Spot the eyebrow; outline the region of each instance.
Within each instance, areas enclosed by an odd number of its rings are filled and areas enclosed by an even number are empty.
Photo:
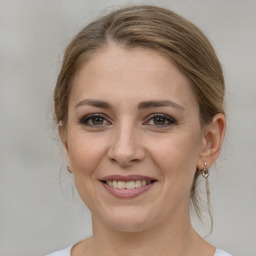
[[[100,108],[110,109],[112,106],[112,105],[106,102],[101,100],[90,99],[86,99],[81,101],[74,107],[77,108],[84,105],[89,105]]]
[[[156,107],[163,107],[170,106],[176,109],[185,111],[184,107],[183,107],[176,103],[172,101],[168,100],[160,100],[162,101],[156,100],[149,100],[151,101],[146,101],[139,103],[138,108],[139,110],[144,109]],[[85,99],[81,101],[74,107],[77,108],[84,105],[88,105],[93,106],[98,108],[109,109],[113,108],[113,106],[109,103],[105,101],[94,99]]]
[[[176,103],[172,101],[168,100],[164,100],[160,101],[156,100],[151,100],[153,101],[148,101],[142,102],[138,105],[138,109],[143,109],[157,107],[163,107],[170,106],[174,108],[179,110],[183,110],[184,112],[185,108]]]

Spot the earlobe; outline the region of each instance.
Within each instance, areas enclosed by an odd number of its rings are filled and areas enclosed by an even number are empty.
[[[205,126],[203,131],[202,146],[200,154],[200,163],[198,164],[198,168],[201,169],[201,164],[202,166],[203,162],[207,162],[208,167],[210,167],[215,161],[219,155],[221,150],[222,145],[225,133],[226,125],[226,119],[224,115],[224,114],[219,113],[213,117],[212,122],[208,124]]]

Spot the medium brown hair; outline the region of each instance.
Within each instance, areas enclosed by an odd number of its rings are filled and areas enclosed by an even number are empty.
[[[54,98],[55,116],[56,122],[63,121],[63,129],[65,129],[68,118],[68,105],[70,93],[72,89],[72,80],[81,64],[95,53],[108,44],[115,44],[127,48],[143,47],[157,51],[171,59],[179,68],[184,75],[190,80],[194,94],[199,106],[200,114],[200,120],[202,126],[210,122],[215,115],[219,113],[224,113],[224,79],[221,65],[210,42],[198,28],[190,22],[173,12],[169,10],[154,6],[142,5],[115,10],[91,23],[79,32],[70,43],[65,52],[61,70],[59,74],[54,94]],[[196,170],[193,184],[191,190],[191,199],[197,213],[199,214],[199,210],[197,196],[195,191],[197,179],[199,175],[199,170]]]

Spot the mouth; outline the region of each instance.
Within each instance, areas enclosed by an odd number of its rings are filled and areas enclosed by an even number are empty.
[[[122,189],[133,189],[142,187],[150,184],[156,182],[156,180],[136,180],[126,181],[114,180],[110,180],[106,181],[102,180],[100,181],[107,185],[113,188]]]
[[[108,176],[101,179],[100,180],[100,181],[107,190],[109,192],[113,195],[115,196],[124,198],[135,197],[149,190],[157,181],[156,179],[144,176],[136,175],[123,176],[117,175],[111,175],[113,176]]]

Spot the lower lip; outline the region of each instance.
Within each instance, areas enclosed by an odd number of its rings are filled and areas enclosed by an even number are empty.
[[[143,186],[139,188],[129,189],[123,189],[115,188],[111,187],[104,183],[102,183],[106,190],[111,194],[117,197],[122,198],[131,198],[136,197],[142,194],[151,189],[155,182],[147,185]]]

